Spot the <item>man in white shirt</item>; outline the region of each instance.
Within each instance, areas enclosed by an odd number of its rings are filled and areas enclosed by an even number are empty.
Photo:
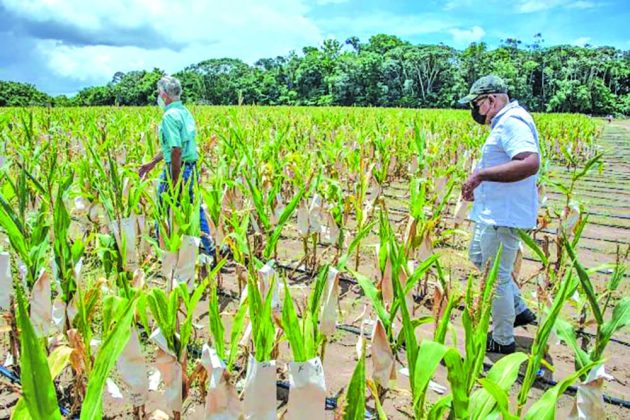
[[[488,336],[487,351],[507,354],[515,352],[514,327],[533,323],[536,319],[534,313],[528,309],[512,276],[514,264],[520,244],[517,228],[526,229],[536,228],[538,201],[536,182],[540,156],[537,130],[530,114],[515,101],[511,102],[507,94],[507,85],[500,77],[489,75],[477,80],[472,86],[469,94],[460,100],[460,104],[470,104],[472,117],[477,123],[491,126],[491,131],[483,147],[480,163],[462,187],[462,195],[465,200],[474,201],[473,209],[470,217],[475,223],[469,254],[472,262],[480,268],[496,256],[499,245],[504,244],[492,308],[493,332]]]

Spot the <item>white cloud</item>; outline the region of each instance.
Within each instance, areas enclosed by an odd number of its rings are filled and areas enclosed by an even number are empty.
[[[322,6],[333,4],[343,4],[348,2],[351,0],[316,0],[315,2],[317,5]]]
[[[585,44],[589,44],[591,40],[591,37],[584,36],[571,41],[571,44],[579,46],[584,46]]]
[[[459,8],[468,7],[472,5],[472,0],[449,0],[445,2],[443,9],[443,10],[447,11],[454,10]]]
[[[127,37],[123,45],[79,45],[66,42],[62,39],[38,39],[38,50],[48,61],[50,70],[58,75],[92,83],[108,81],[114,72],[159,67],[171,72],[179,70],[187,65],[212,57],[238,57],[250,62],[263,57],[285,54],[292,49],[319,42],[323,38],[319,28],[306,16],[309,9],[304,0],[268,0],[264,2],[253,0],[208,1],[200,0],[171,1],[167,0],[102,0],[94,1],[70,0],[1,0],[6,9],[15,15],[42,24],[72,25],[73,30],[84,30],[91,35],[120,33],[139,28],[147,28],[146,35],[159,38],[157,44],[149,48],[138,47],[143,45],[137,35],[131,38]],[[162,48],[160,39],[165,40]]]
[[[587,9],[597,7],[597,5],[593,1],[583,0],[574,1],[568,0],[518,0],[516,10],[521,13],[533,13],[560,7],[575,9]]]
[[[482,27],[478,26],[474,26],[470,29],[466,29],[454,28],[449,30],[452,36],[454,43],[458,45],[467,45],[472,42],[476,42],[481,40],[485,35],[485,31]]]

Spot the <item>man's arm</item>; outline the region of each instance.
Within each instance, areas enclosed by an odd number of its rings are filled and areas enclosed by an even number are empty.
[[[178,147],[173,147],[171,150],[171,178],[173,186],[177,185],[179,178],[181,170],[182,162],[182,149]]]
[[[523,152],[514,156],[511,161],[504,164],[482,169],[473,173],[464,184],[462,188],[462,197],[468,201],[473,201],[474,197],[473,192],[483,181],[502,182],[507,183],[520,181],[536,174],[539,168],[539,154],[532,152]]]
[[[515,155],[511,161],[504,164],[482,169],[478,172],[478,176],[481,181],[506,182],[516,182],[527,178],[537,173],[539,168],[539,156],[537,153],[529,152],[524,152]]]
[[[162,152],[158,152],[151,161],[147,163],[142,165],[139,169],[139,175],[142,180],[146,175],[149,172],[163,159],[163,155]]]

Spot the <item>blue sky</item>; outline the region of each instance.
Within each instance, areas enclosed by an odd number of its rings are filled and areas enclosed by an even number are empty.
[[[235,57],[252,63],[258,58],[283,55],[307,45],[319,46],[324,39],[333,38],[343,41],[353,34],[365,42],[372,35],[379,33],[393,34],[413,43],[442,43],[462,49],[472,42],[487,42],[492,48],[508,37],[521,39],[525,43],[531,42],[534,34],[542,33],[546,45],[569,44],[611,45],[624,50],[630,50],[630,0],[515,0],[511,1],[485,0],[412,1],[408,0],[227,0],[14,0],[0,0],[0,79],[28,82],[53,95],[74,93],[83,87],[108,82],[116,71],[159,68],[171,73],[208,58]]]

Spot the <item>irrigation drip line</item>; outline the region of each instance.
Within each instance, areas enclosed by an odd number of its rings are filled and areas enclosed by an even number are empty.
[[[606,394],[603,394],[603,400],[610,405],[616,405],[625,408],[630,408],[630,401],[615,397],[610,396]],[[361,335],[361,329],[345,324],[339,324],[337,328],[357,335]],[[559,383],[551,379],[548,379],[543,376],[537,376],[536,380],[550,386],[555,386]],[[564,394],[574,395],[577,391],[577,387],[573,386],[569,386]],[[494,365],[491,363],[483,362],[484,372],[488,372]],[[522,379],[526,376],[523,373],[519,372],[518,376]],[[371,338],[371,335],[367,335],[368,338]],[[404,348],[404,344],[400,347]],[[362,334],[366,335],[365,332]]]
[[[276,266],[283,269],[288,270],[294,270],[303,274],[316,275],[317,273],[313,271],[300,268],[296,268],[286,264],[277,263]],[[345,276],[343,274],[339,276],[340,281],[344,281],[357,286],[358,283],[355,279]],[[574,332],[579,336],[586,336],[591,338],[595,338],[597,336],[595,334],[584,331],[578,330]],[[626,342],[622,340],[611,337],[609,341],[628,347],[630,347],[630,343]],[[414,294],[412,296],[414,301],[418,302],[422,297],[418,295]],[[237,299],[239,298],[229,293],[225,292],[224,296],[228,296],[233,299]],[[339,329],[350,328],[357,328],[351,326],[345,325],[341,325],[344,327]],[[541,262],[537,260],[530,259],[528,260],[539,262]],[[458,307],[459,310],[463,310],[463,307]],[[601,271],[600,271],[605,274],[611,274]],[[533,324],[537,325],[536,323]]]
[[[624,245],[630,245],[630,242],[616,239],[603,238],[599,237],[595,237],[582,234],[581,237],[583,239],[593,240],[607,242]],[[552,234],[556,235],[557,234],[557,230],[549,229],[542,229],[538,231],[544,233]]]

